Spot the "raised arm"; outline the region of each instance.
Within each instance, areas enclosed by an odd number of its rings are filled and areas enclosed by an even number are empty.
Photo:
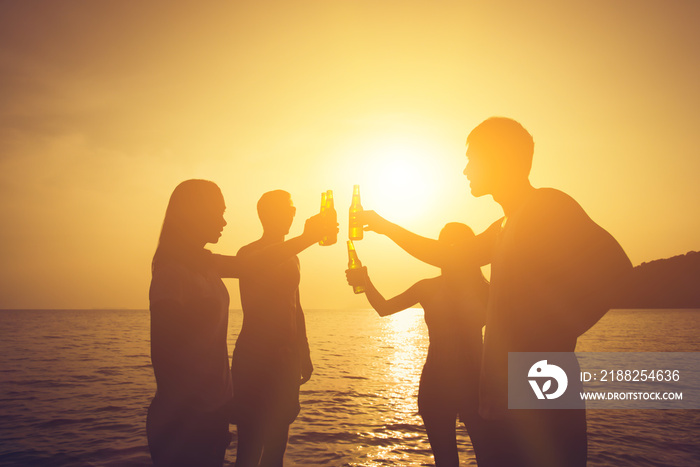
[[[457,261],[475,261],[478,265],[482,266],[490,263],[493,249],[502,220],[498,220],[482,233],[476,236],[476,240],[471,248],[467,249],[447,245],[433,239],[423,237],[385,219],[374,211],[363,211],[358,217],[365,226],[365,230],[372,231],[385,235],[405,251],[417,259],[433,266],[443,267]]]
[[[421,290],[423,281],[418,282],[402,293],[390,299],[385,299],[370,280],[366,266],[358,269],[350,269],[346,270],[346,276],[349,284],[353,286],[360,285],[364,286],[365,294],[370,304],[380,316],[387,316],[406,309],[420,302]]]
[[[250,274],[256,274],[264,271],[275,265],[293,257],[318,241],[325,236],[338,231],[337,223],[329,223],[328,218],[318,214],[307,219],[302,234],[286,241],[254,252],[249,255],[239,256],[214,255],[215,267],[219,272],[221,278],[238,278]]]

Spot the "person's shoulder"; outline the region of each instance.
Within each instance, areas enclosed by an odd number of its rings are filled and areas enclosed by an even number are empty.
[[[544,187],[546,188],[537,188],[534,193],[532,199],[533,204],[540,206],[556,207],[564,209],[573,209],[582,210],[581,206],[573,197],[562,191],[554,188]]]
[[[415,303],[421,303],[425,305],[425,302],[430,300],[435,294],[439,288],[439,282],[436,282],[440,277],[424,279],[418,281],[405,290],[401,295],[405,297],[409,297]]]
[[[413,287],[420,293],[429,293],[434,291],[438,289],[442,282],[442,276],[437,276],[437,277],[422,279],[415,283]]]
[[[573,197],[562,191],[554,188],[537,188],[527,202],[524,209],[526,219],[547,225],[554,223],[561,225],[569,224],[571,226],[591,222],[591,220],[583,208]]]
[[[505,217],[503,216],[498,219],[490,224],[484,231],[477,235],[477,238],[487,238],[485,239],[491,238],[497,235],[502,230],[504,223]]]
[[[442,279],[442,276],[435,276],[437,277],[428,278],[420,280],[416,283],[416,285],[427,286],[435,286],[435,285],[440,283]]]
[[[152,279],[157,280],[173,280],[181,277],[187,274],[187,268],[182,262],[175,260],[169,259],[155,262],[152,267]]]
[[[261,243],[260,245],[260,240],[256,240],[256,241],[250,243],[240,248],[237,253],[237,256],[244,256],[262,248]]]
[[[569,195],[559,190],[552,188],[538,188],[532,192],[524,203],[520,211],[509,224],[517,233],[514,238],[529,246],[522,250],[523,254],[527,251],[531,253],[536,252],[541,255],[545,252],[554,252],[566,247],[573,239],[588,237],[584,232],[589,232],[593,225],[589,218],[577,202]]]
[[[184,287],[189,278],[189,271],[185,266],[176,261],[162,261],[154,265],[152,271],[152,277],[149,292],[149,299],[152,303],[163,300],[176,299],[180,299]]]
[[[505,216],[502,216],[496,220],[492,222],[481,232],[476,236],[487,236],[492,234],[501,230],[504,224]]]

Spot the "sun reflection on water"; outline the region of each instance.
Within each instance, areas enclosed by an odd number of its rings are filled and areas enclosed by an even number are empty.
[[[379,344],[383,352],[386,356],[385,393],[393,410],[393,414],[387,414],[385,421],[389,423],[420,423],[417,413],[417,399],[418,387],[427,349],[425,326],[422,309],[410,309],[393,316],[385,318],[383,336]]]

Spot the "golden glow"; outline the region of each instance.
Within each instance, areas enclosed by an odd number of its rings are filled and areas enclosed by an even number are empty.
[[[353,157],[355,178],[361,187],[362,204],[365,209],[372,209],[391,220],[400,223],[424,223],[428,214],[443,202],[445,190],[442,174],[447,170],[446,162],[450,162],[448,154],[436,155],[438,142],[416,137],[406,129],[406,133],[387,136],[370,137],[358,144]]]
[[[417,309],[408,309],[386,318],[386,330],[385,335],[390,336],[384,343],[393,351],[388,353],[388,358],[391,364],[389,371],[392,381],[399,381],[396,390],[403,393],[403,397],[397,399],[397,404],[412,404],[416,402],[405,396],[414,392],[418,385],[422,368],[427,350],[427,342],[424,338],[425,334],[422,329],[425,325],[423,319],[423,310]]]
[[[158,2],[141,2],[138,13],[116,1],[95,2],[88,13],[49,1],[40,16],[28,2],[9,2],[0,19],[2,33],[0,105],[0,258],[0,308],[146,307],[150,262],[170,192],[187,178],[207,178],[219,183],[226,199],[228,225],[214,251],[231,254],[261,234],[254,204],[263,192],[281,188],[290,192],[299,211],[291,234],[300,233],[304,219],[318,211],[321,190],[334,189],[341,233],[345,237],[352,184],[361,184],[363,205],[420,234],[435,237],[446,221],[462,221],[481,231],[502,215],[491,197],[471,198],[463,172],[466,135],[481,120],[497,114],[517,119],[534,135],[536,146],[531,180],[537,186],[554,186],[570,194],[624,246],[635,264],[698,249],[700,216],[690,216],[700,199],[699,166],[694,129],[698,127],[697,78],[700,62],[696,2],[652,2],[625,22],[610,19],[628,16],[624,2],[604,2],[594,9],[512,1],[508,8],[486,2],[321,2],[298,1],[267,5],[257,2],[218,2],[205,7],[177,1],[164,12]],[[307,308],[361,306],[343,280],[344,252],[340,247],[313,247],[301,255],[304,271],[301,294]],[[388,287],[400,288],[412,281],[417,261],[400,263],[376,235],[368,234],[358,248],[361,258],[383,266]]]
[[[419,147],[404,143],[397,143],[393,142],[388,144],[379,144],[373,154],[368,155],[372,160],[373,172],[368,175],[368,180],[365,191],[371,195],[377,209],[381,212],[389,213],[399,222],[415,219],[426,213],[430,208],[440,201],[439,181],[434,178],[434,168],[429,164],[428,155]]]

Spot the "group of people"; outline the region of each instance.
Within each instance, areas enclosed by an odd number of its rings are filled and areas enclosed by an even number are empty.
[[[577,338],[598,321],[612,305],[617,286],[631,272],[631,263],[615,238],[593,222],[574,199],[556,189],[532,187],[529,178],[534,148],[533,138],[517,121],[496,116],[481,123],[468,135],[465,172],[473,196],[492,195],[505,214],[478,236],[465,224],[447,223],[436,240],[417,235],[368,210],[358,215],[366,230],[385,235],[411,255],[442,270],[440,276],[420,281],[396,297],[385,299],[372,283],[366,268],[345,271],[350,285],[363,285],[368,301],[382,317],[421,303],[431,342],[419,386],[418,404],[437,466],[459,465],[455,428],[458,417],[468,430],[479,466],[574,467],[587,464],[586,409],[511,410],[507,404],[508,352],[574,352]],[[158,389],[148,410],[147,433],[152,460],[156,466],[221,466],[230,440],[229,423],[237,424],[237,466],[282,466],[289,428],[299,412],[299,388],[313,372],[299,292],[299,261],[296,255],[325,236],[338,233],[338,224],[319,214],[308,219],[300,236],[285,241],[296,212],[290,194],[281,190],[265,193],[258,202],[258,211],[264,235],[232,256],[211,254],[204,245],[217,242],[226,223],[224,198],[215,183],[191,179],[180,184],[171,195],[153,262],[150,293],[152,361]],[[221,278],[239,278],[243,322],[229,368],[227,338],[229,296]],[[491,282],[486,281],[479,268],[491,264]]]

